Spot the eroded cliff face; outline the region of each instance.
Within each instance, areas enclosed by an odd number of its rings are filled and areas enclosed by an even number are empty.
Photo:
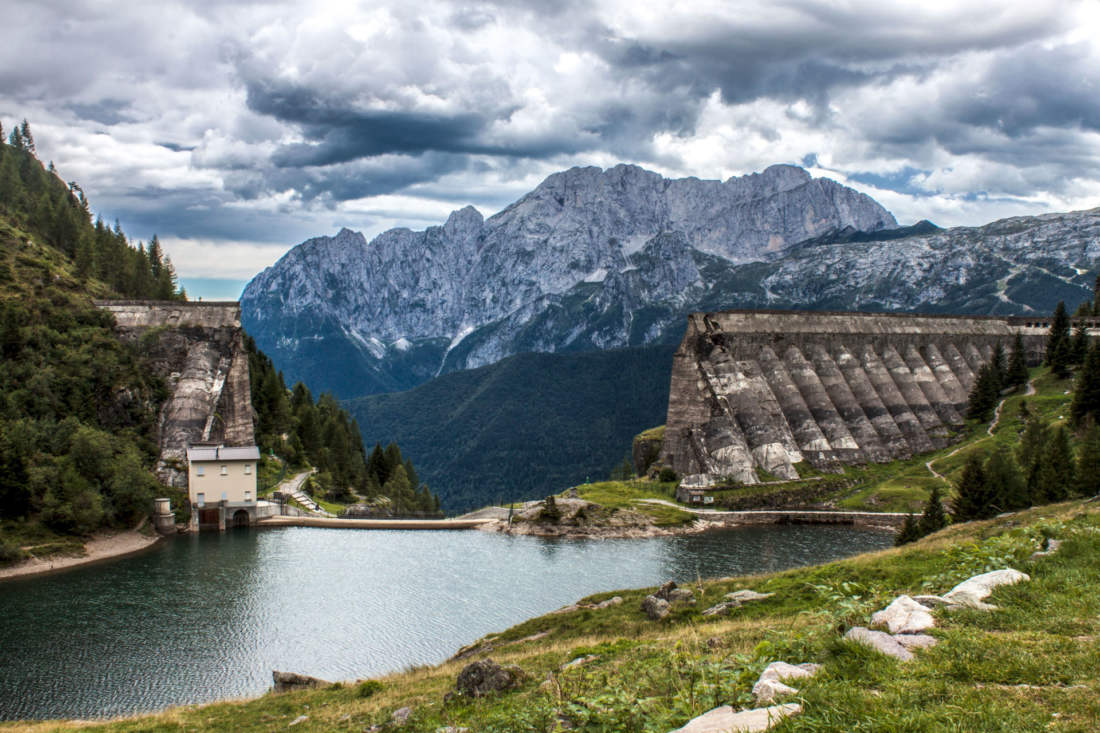
[[[685,485],[711,485],[727,477],[748,485],[760,482],[762,471],[784,480],[799,479],[797,464],[804,461],[818,470],[838,470],[841,465],[886,462],[943,447],[963,423],[968,393],[981,366],[989,361],[997,344],[1009,351],[1017,332],[1023,334],[1031,361],[1039,360],[1045,333],[1040,324],[1029,326],[1025,319],[883,314],[737,311],[690,315],[686,334],[674,358],[668,414],[661,461],[683,476]]]
[[[188,443],[213,441],[231,445],[253,445],[254,440],[248,357],[244,346],[239,303],[200,303],[136,301],[99,301],[95,305],[113,313],[121,337],[140,341],[156,371],[168,384],[171,394],[160,410],[157,440],[161,451],[157,471],[160,479],[173,486],[187,486],[185,453]]]

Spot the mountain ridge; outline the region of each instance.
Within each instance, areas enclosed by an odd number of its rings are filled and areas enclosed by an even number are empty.
[[[345,396],[409,388],[441,373],[485,365],[512,353],[598,349],[676,341],[685,302],[680,290],[707,288],[692,260],[693,253],[735,266],[766,260],[800,242],[842,230],[879,231],[898,226],[891,213],[865,195],[794,166],[775,165],[760,173],[719,181],[694,178],[667,179],[637,166],[623,164],[609,169],[574,168],[551,175],[532,191],[487,219],[469,205],[450,214],[444,224],[418,231],[402,228],[387,230],[370,241],[345,227],[334,236],[308,239],[250,282],[241,299],[247,329],[293,374]],[[333,382],[322,374],[340,350],[352,354],[349,377]],[[669,313],[636,327],[632,314],[641,306],[666,301]],[[580,315],[589,327],[573,328]]]

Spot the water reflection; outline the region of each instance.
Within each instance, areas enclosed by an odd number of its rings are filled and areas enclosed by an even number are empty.
[[[665,581],[764,572],[888,546],[890,535],[838,527],[754,527],[685,537],[600,541],[510,537],[474,532],[349,531],[298,528],[180,537],[140,556],[48,577],[0,584],[0,719],[110,716],[179,704],[261,693],[269,686],[271,669],[284,669],[331,679],[365,678],[411,665],[439,662],[468,642],[599,591],[653,585]]]

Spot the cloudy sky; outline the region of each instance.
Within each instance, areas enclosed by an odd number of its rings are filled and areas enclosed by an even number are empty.
[[[425,227],[469,202],[491,215],[557,169],[635,162],[669,176],[727,177],[792,162],[860,189],[890,208],[903,224],[928,217],[940,225],[980,224],[1004,216],[1100,206],[1100,2],[1047,0],[1014,2],[838,0],[646,2],[624,0],[348,2],[192,0],[186,3],[50,0],[8,0],[0,33],[0,121],[30,120],[42,160],[53,160],[64,178],[82,183],[96,211],[140,240],[158,233],[192,294],[235,297],[245,281],[301,240],[347,226],[371,235],[393,226]]]

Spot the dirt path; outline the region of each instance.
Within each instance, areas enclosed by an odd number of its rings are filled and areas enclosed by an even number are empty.
[[[994,417],[990,425],[987,429],[987,437],[973,443],[966,443],[957,447],[952,451],[944,456],[927,461],[925,465],[932,475],[950,485],[950,481],[946,477],[935,470],[932,465],[933,461],[943,460],[951,457],[955,455],[964,448],[969,447],[993,437],[994,431],[998,425],[1000,420],[1003,407],[1008,398],[1006,397],[998,403],[995,409]],[[1029,379],[1024,396],[1030,396],[1035,394],[1036,392],[1033,382]]]
[[[0,569],[0,581],[4,580],[48,573],[121,557],[139,552],[150,547],[160,539],[157,535],[145,535],[139,531],[141,524],[137,529],[119,533],[98,535],[85,543],[83,556],[54,556],[43,558],[32,558],[10,567]]]

